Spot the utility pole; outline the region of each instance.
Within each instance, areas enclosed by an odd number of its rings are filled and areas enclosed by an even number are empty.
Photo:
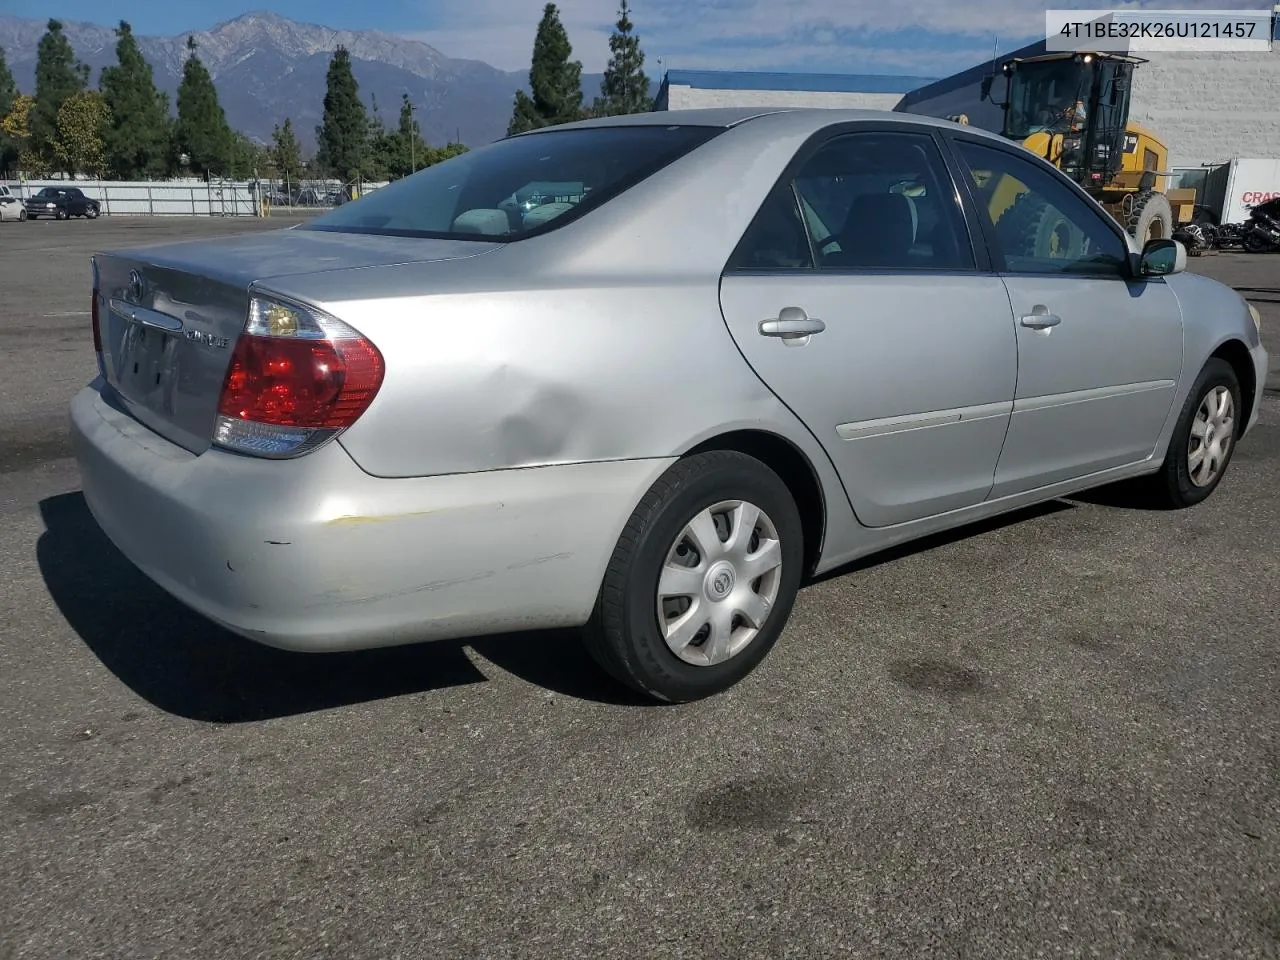
[[[416,121],[414,115],[414,106],[411,100],[407,101],[410,118],[410,135],[411,157],[411,174],[416,172],[416,144],[417,134]]]

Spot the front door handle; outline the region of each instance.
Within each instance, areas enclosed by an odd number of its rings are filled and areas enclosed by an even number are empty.
[[[759,332],[765,336],[788,338],[804,337],[825,331],[825,323],[819,319],[809,317],[801,308],[787,307],[780,311],[777,318],[763,321],[759,324]]]
[[[1043,330],[1057,325],[1062,321],[1058,315],[1050,313],[1044,305],[1037,304],[1033,308],[1031,314],[1021,317],[1019,322],[1024,326],[1032,329]]]

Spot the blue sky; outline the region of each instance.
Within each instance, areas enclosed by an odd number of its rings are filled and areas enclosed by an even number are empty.
[[[989,56],[996,41],[1003,51],[1043,35],[1045,3],[1028,0],[632,0],[633,15],[653,76],[665,68],[694,68],[898,73],[940,77]],[[292,19],[347,29],[375,29],[425,40],[449,56],[481,59],[504,69],[525,70],[544,0],[370,0],[356,4],[331,0],[247,0],[197,3],[192,0],[0,0],[0,13],[33,18],[57,17],[109,24],[125,16],[140,34],[169,34],[204,28],[253,10],[269,10]],[[600,71],[608,56],[607,39],[618,0],[560,0],[559,6],[577,56],[588,71]],[[1165,10],[1270,8],[1268,0],[1166,0],[1113,4],[1084,0],[1055,0],[1054,8],[1148,7]]]

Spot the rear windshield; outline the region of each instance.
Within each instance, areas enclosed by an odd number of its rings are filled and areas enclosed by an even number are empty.
[[[644,125],[552,130],[500,140],[417,172],[314,219],[300,229],[423,237],[508,241],[553,229],[608,201],[721,132],[716,127]]]

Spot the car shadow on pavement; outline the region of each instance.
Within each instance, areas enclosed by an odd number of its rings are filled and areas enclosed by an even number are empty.
[[[295,653],[271,648],[240,638],[186,608],[150,581],[109,542],[92,517],[80,492],[46,498],[39,505],[46,530],[37,543],[38,561],[45,584],[64,618],[105,666],[137,694],[159,708],[186,718],[219,723],[251,722],[487,681],[464,651],[469,646],[485,660],[531,684],[572,697],[617,705],[640,705],[644,702],[599,669],[571,630],[516,634],[459,641],[444,641],[366,651],[320,654]]]

